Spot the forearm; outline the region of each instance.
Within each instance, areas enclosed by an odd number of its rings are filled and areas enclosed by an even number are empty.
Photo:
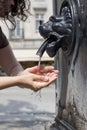
[[[19,76],[7,77],[8,76],[4,77],[0,77],[0,90],[3,89],[15,86],[19,84],[20,78]]]

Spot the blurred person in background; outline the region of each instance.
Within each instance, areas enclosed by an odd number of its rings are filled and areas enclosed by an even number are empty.
[[[4,33],[0,26],[0,65],[4,70],[7,74],[7,76],[1,76],[0,79],[0,89],[3,89],[11,87],[18,86],[22,88],[28,88],[33,90],[36,91],[40,90],[42,88],[46,87],[54,81],[56,80],[58,73],[58,71],[53,68],[55,67],[49,66],[48,66],[44,68],[36,66],[29,68],[27,68],[24,70],[20,63],[17,61],[13,53],[9,43]],[[30,14],[29,10],[30,6],[30,1],[28,0],[0,0],[0,17],[6,24],[6,20],[9,20],[13,25],[15,30],[16,25],[14,17],[16,16],[20,18],[21,20],[26,21],[26,18],[27,20],[29,14]]]

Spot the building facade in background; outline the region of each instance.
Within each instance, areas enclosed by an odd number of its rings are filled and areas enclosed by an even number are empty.
[[[40,35],[38,30],[40,23],[42,23],[48,20],[49,16],[51,16],[53,13],[52,0],[32,0],[31,3],[31,7],[30,11],[32,15],[31,14],[29,18],[28,18],[26,22],[22,22],[20,19],[16,18],[15,17],[16,21],[16,27],[15,31],[13,31],[9,30],[3,21],[0,21],[0,26],[1,24],[2,29],[6,35],[13,49],[35,49],[39,47],[42,43],[43,39]],[[11,28],[11,23],[8,23],[9,28]]]

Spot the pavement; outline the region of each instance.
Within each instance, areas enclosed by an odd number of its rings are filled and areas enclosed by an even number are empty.
[[[33,92],[32,90],[26,89],[22,89],[16,86],[15,87],[2,90],[0,90],[0,130],[46,130],[46,124],[52,123],[55,117],[55,85],[53,84],[52,83],[49,87],[45,88],[38,92]]]

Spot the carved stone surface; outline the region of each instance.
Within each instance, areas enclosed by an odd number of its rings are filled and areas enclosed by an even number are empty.
[[[60,51],[58,55],[57,53],[56,60],[57,68],[59,69],[60,73],[59,80],[57,84],[57,101],[59,101],[61,98],[61,102],[65,97],[65,101],[64,103],[62,102],[67,112],[67,115],[66,113],[62,111],[61,114],[59,108],[62,110],[61,107],[60,105],[59,107],[59,102],[58,102],[57,102],[58,106],[58,111],[57,111],[58,116],[56,117],[60,116],[66,120],[68,122],[73,125],[76,129],[77,130],[87,130],[87,56],[86,58],[87,52],[87,15],[87,0],[75,0],[78,4],[78,9],[77,7],[78,13],[79,23],[80,31],[78,31],[78,35],[80,33],[79,37],[77,34],[76,40],[77,39],[78,39],[75,43],[75,48],[73,53],[71,57],[67,56],[62,52],[60,56]],[[73,66],[73,58],[76,52],[76,49],[78,42],[80,43],[79,46],[78,50],[77,48],[78,54],[74,65],[74,69],[72,66]],[[64,88],[64,85],[67,90],[66,91],[66,96],[65,94],[64,97],[62,92]],[[61,2],[62,4],[61,0],[58,0],[59,6],[60,9]],[[62,62],[65,60],[67,62]],[[72,1],[74,0],[70,0]],[[59,11],[59,9],[57,10]]]

